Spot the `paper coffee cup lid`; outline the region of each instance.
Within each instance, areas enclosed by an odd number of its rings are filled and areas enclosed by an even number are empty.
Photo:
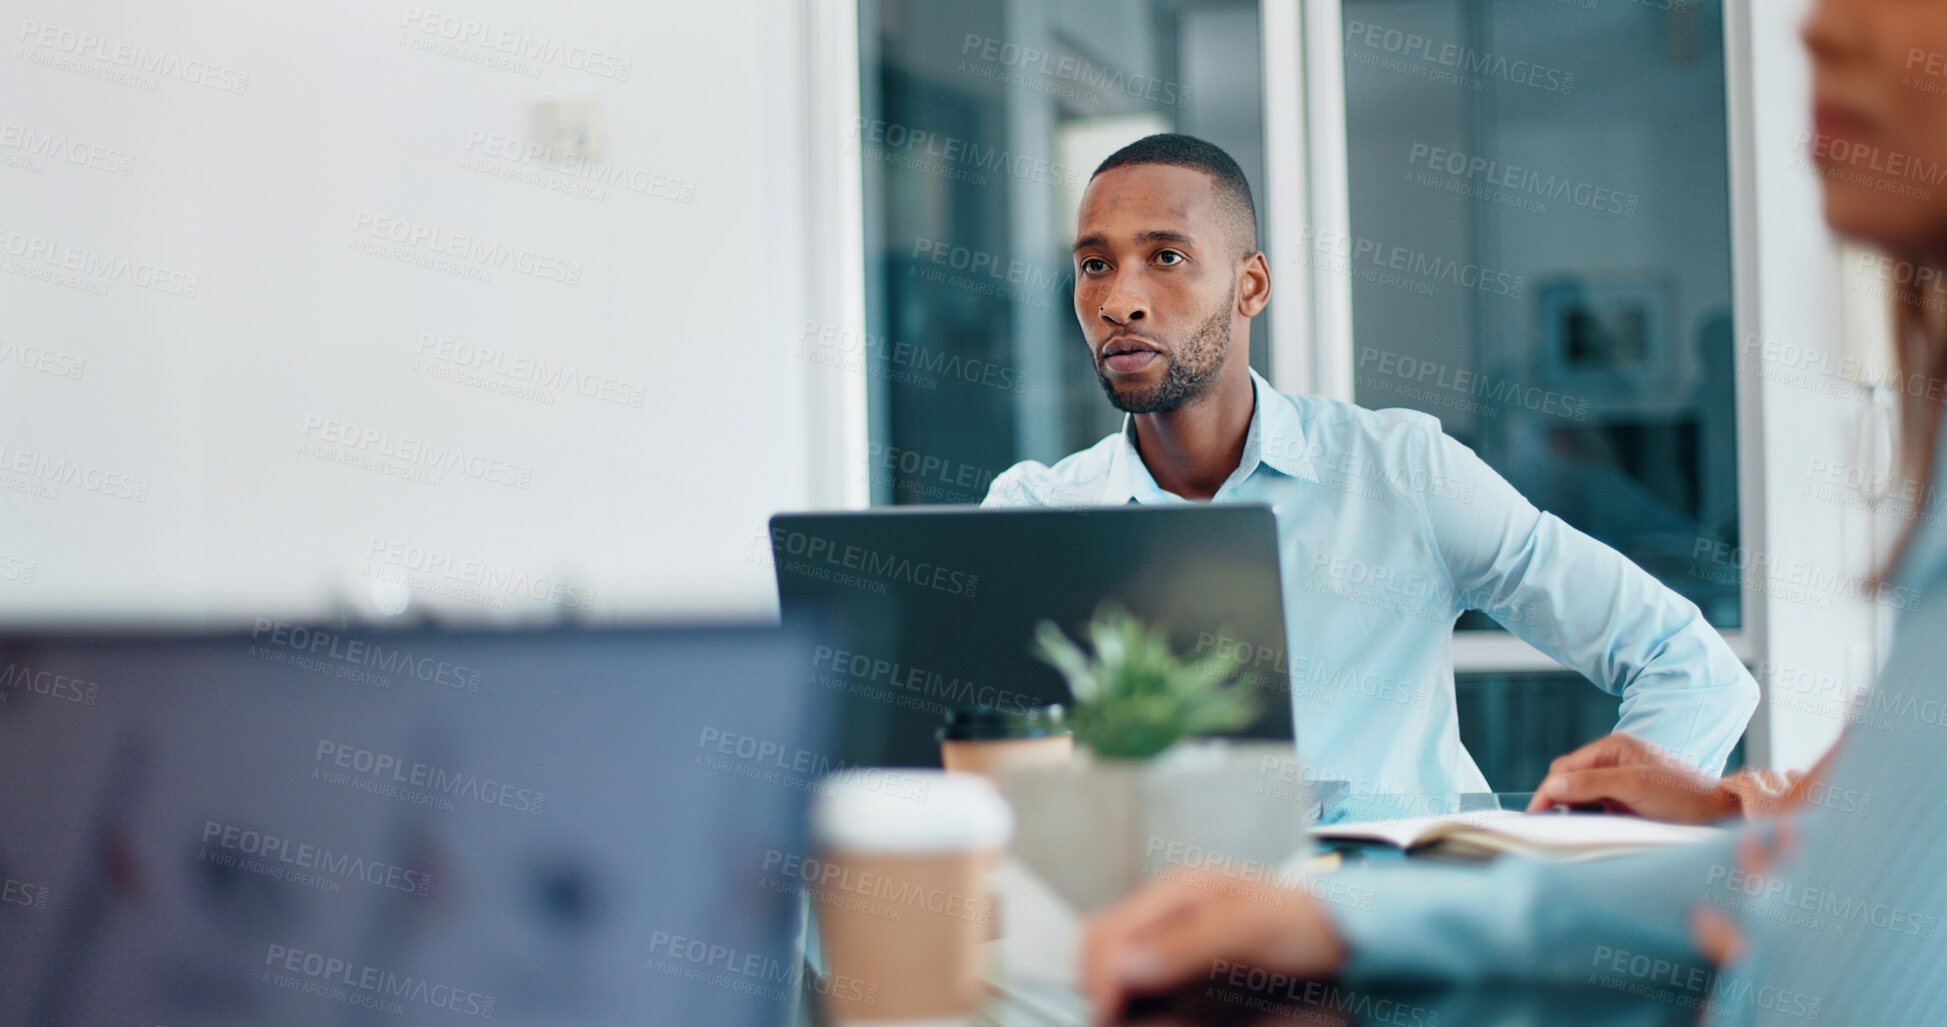
[[[829,849],[859,852],[932,852],[1005,846],[1013,831],[1012,810],[988,780],[975,774],[909,768],[853,768],[823,779],[813,814],[813,829],[819,843]]]

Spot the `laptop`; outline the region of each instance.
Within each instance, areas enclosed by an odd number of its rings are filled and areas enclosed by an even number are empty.
[[[261,620],[247,633],[191,636],[55,634],[0,637],[0,882],[0,1022],[41,1024],[790,1023],[802,1001],[802,912],[795,882],[777,869],[804,852],[806,802],[825,766],[828,696],[798,688],[806,640],[778,627],[370,633]]]
[[[770,540],[781,607],[786,615],[820,617],[812,658],[800,678],[811,691],[842,696],[838,751],[846,762],[899,766],[939,766],[936,731],[948,710],[986,706],[1014,709],[1074,700],[1062,676],[1030,651],[1037,624],[1049,619],[1080,643],[1089,620],[1104,602],[1114,602],[1143,620],[1167,626],[1176,652],[1188,653],[1220,646],[1258,655],[1231,682],[1259,693],[1260,720],[1236,737],[1292,740],[1290,684],[1284,674],[1285,628],[1275,521],[1268,505],[1204,505],[1067,509],[888,508],[860,512],[779,514],[770,521]]]

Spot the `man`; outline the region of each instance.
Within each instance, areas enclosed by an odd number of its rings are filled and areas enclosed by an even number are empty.
[[[1428,415],[1403,410],[1373,411],[1325,398],[1280,395],[1248,367],[1249,321],[1269,303],[1272,275],[1257,241],[1252,193],[1237,164],[1216,146],[1187,136],[1162,133],[1131,143],[1100,164],[1083,195],[1074,248],[1075,308],[1104,391],[1128,415],[1122,431],[1049,467],[1030,460],[998,476],[983,505],[1164,504],[1200,501],[1269,503],[1278,520],[1288,630],[1294,725],[1306,775],[1349,782],[1359,794],[1487,791],[1488,784],[1458,739],[1451,652],[1451,628],[1462,609],[1481,609],[1541,650],[1624,698],[1618,727],[1714,775],[1720,771],[1757,703],[1758,686],[1696,609],[1619,554],[1534,507]]]

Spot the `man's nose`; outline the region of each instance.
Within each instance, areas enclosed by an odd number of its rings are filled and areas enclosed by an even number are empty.
[[[1141,298],[1128,290],[1116,289],[1109,296],[1104,304],[1098,308],[1098,314],[1106,321],[1121,327],[1145,319],[1147,315],[1146,305]]]

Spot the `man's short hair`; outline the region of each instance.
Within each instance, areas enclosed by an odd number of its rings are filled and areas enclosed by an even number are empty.
[[[1257,250],[1257,229],[1255,207],[1251,188],[1242,170],[1233,158],[1216,145],[1191,136],[1173,133],[1159,133],[1142,138],[1115,151],[1096,168],[1090,180],[1111,169],[1128,165],[1157,164],[1195,169],[1210,175],[1215,182],[1220,211],[1234,242],[1241,240],[1240,255]]]

